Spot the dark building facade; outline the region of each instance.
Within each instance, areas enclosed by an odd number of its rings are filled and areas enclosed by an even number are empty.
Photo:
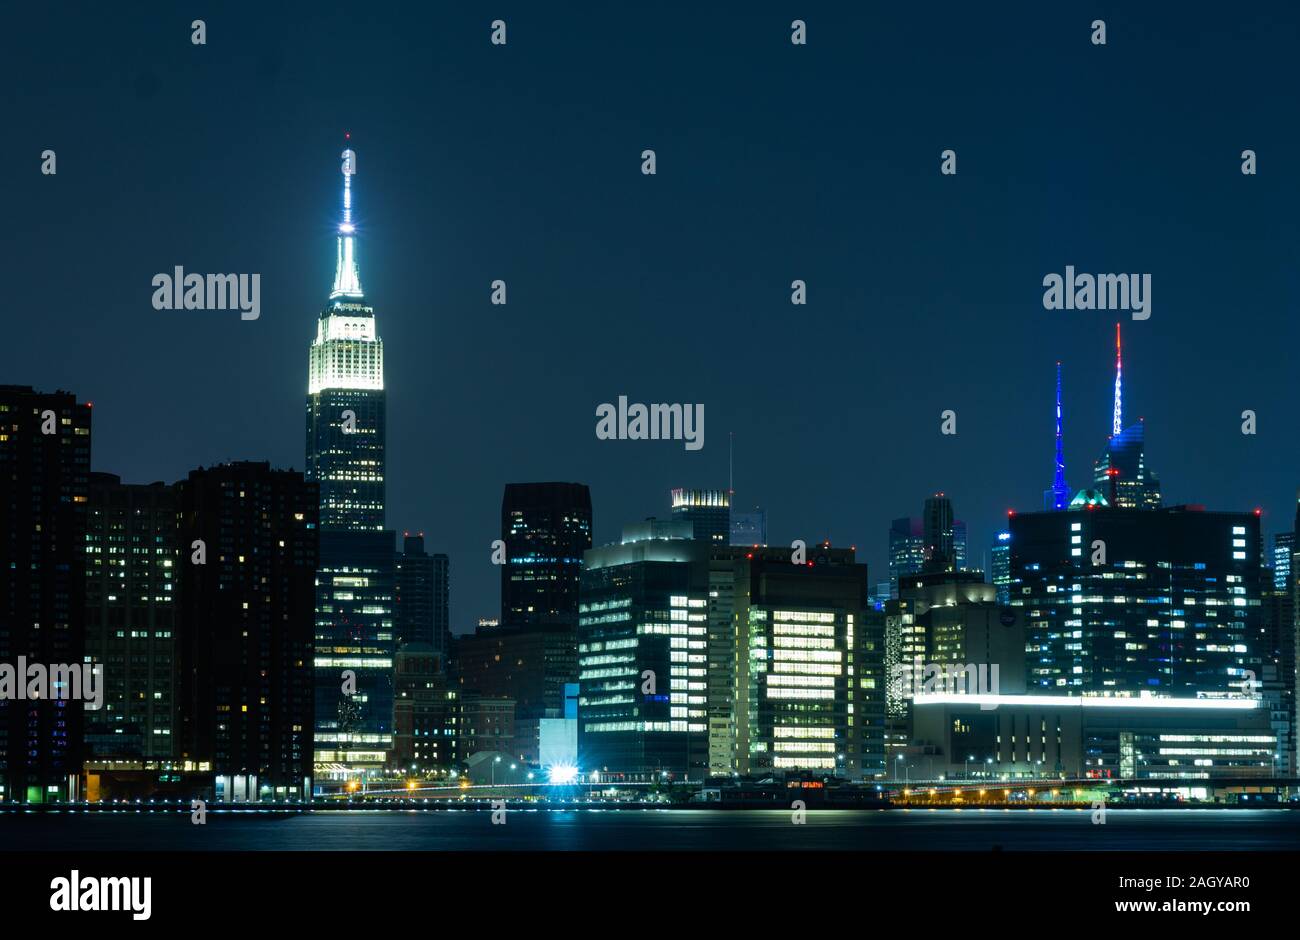
[[[445,554],[428,554],[425,550],[423,533],[413,536],[405,533],[402,550],[397,555],[395,569],[395,606],[396,644],[417,643],[428,644],[445,657],[449,651],[450,630],[449,599],[449,557]]]
[[[27,386],[0,386],[0,662],[16,667],[20,659],[49,666],[82,664],[85,652],[84,564],[91,442],[91,407],[69,392],[40,393]],[[35,803],[76,797],[83,752],[84,702],[67,699],[21,699],[0,699],[0,800]]]
[[[522,483],[506,485],[502,501],[500,538],[505,543],[506,561],[501,567],[501,624],[508,626],[563,625],[573,629],[577,619],[578,594],[583,554],[592,544],[592,512],[590,494],[586,485],[573,483]]]
[[[1256,513],[1207,512],[1195,507],[1170,507],[1158,510],[1115,509],[1076,499],[1066,512],[1013,514],[1009,519],[1011,572],[1010,605],[1026,609],[1029,688],[1073,695],[1186,696],[1239,693],[1246,673],[1262,674],[1263,641],[1260,520]]]
[[[924,503],[923,522],[924,556],[923,571],[944,571],[953,570],[956,566],[956,550],[954,538],[954,520],[951,500],[941,492],[927,498]]]
[[[731,512],[730,544],[736,546],[767,546],[767,518],[766,511],[760,507],[755,507],[750,511]]]
[[[393,764],[396,771],[416,773],[450,769],[455,760],[457,735],[458,692],[449,686],[443,661],[439,653],[429,644],[415,642],[404,644],[395,655],[394,739]]]
[[[303,797],[311,794],[313,706],[312,661],[319,491],[296,471],[274,470],[266,463],[240,462],[193,471],[179,486],[181,555],[180,672],[182,728],[179,757],[196,765],[207,763],[216,777],[216,799],[240,801]]]
[[[115,475],[94,472],[90,476],[86,563],[86,653],[92,662],[103,665],[105,693],[102,710],[86,715],[87,758],[139,759],[166,762],[175,757],[179,728],[177,707],[179,582],[181,554],[176,487],[157,482],[145,485],[125,484]]]
[[[466,691],[459,694],[459,709],[456,741],[457,759],[463,762],[473,755],[482,752],[506,753],[525,763],[537,763],[538,757],[525,757],[520,754],[516,746],[515,703],[511,698],[486,696],[476,691]]]
[[[513,700],[515,736],[512,751],[518,759],[533,764],[539,760],[540,721],[544,719],[564,717],[565,686],[577,680],[576,635],[574,629],[561,625],[528,627],[481,627],[475,634],[453,638],[455,686],[463,694],[475,693],[488,698]]]

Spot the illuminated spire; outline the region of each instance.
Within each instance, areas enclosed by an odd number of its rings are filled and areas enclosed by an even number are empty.
[[[1070,498],[1068,487],[1065,480],[1065,469],[1063,451],[1062,409],[1061,398],[1062,387],[1061,378],[1061,364],[1058,360],[1057,367],[1056,394],[1055,451],[1055,472],[1053,488],[1053,508],[1059,511],[1067,508]]]
[[[342,298],[361,299],[363,295],[355,253],[355,228],[352,221],[351,177],[356,174],[356,154],[349,148],[342,152],[342,172],[344,180],[343,201],[343,218],[338,229],[338,239],[336,273],[333,289],[330,295],[331,300]]]
[[[1120,325],[1117,321],[1116,326],[1116,374],[1114,392],[1113,435],[1118,436],[1122,430],[1122,399],[1121,395],[1122,373],[1121,341],[1120,334]]]

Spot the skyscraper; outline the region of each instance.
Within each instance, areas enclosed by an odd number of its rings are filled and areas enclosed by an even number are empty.
[[[1122,364],[1120,326],[1116,323],[1116,371],[1112,433],[1105,451],[1097,460],[1094,470],[1094,489],[1103,495],[1108,505],[1121,508],[1155,509],[1161,506],[1160,484],[1155,474],[1146,467],[1145,460],[1144,423],[1140,418],[1138,423],[1127,428],[1122,428]]]
[[[578,628],[578,663],[579,671],[578,742],[581,767],[600,771],[608,779],[651,780],[665,773],[700,781],[708,771],[708,743],[706,699],[710,543],[686,537],[685,526],[668,526],[654,532],[645,526],[628,528],[621,543],[588,550],[582,577],[582,595]]]
[[[501,567],[501,623],[508,627],[551,624],[565,625],[572,630],[577,621],[579,583],[584,553],[592,545],[592,514],[590,492],[582,483],[507,483],[503,496],[501,514],[501,540],[505,543],[506,561]]]
[[[394,534],[385,529],[385,397],[382,342],[378,336],[373,308],[366,303],[359,276],[351,184],[357,168],[355,153],[349,148],[342,153],[343,213],[337,235],[336,274],[328,302],[318,317],[316,336],[310,350],[307,407],[306,479],[318,484],[320,495],[320,563],[317,577],[315,751],[319,779],[339,779],[361,768],[382,766],[392,745],[394,624]]]
[[[690,521],[694,527],[694,537],[698,540],[724,546],[731,544],[730,492],[723,490],[701,490],[678,488],[671,491],[671,510],[673,520]]]
[[[429,644],[440,656],[446,656],[449,649],[449,557],[445,554],[429,554],[425,552],[423,532],[413,536],[408,533],[404,535],[403,548],[396,558],[396,644],[417,643]]]
[[[80,666],[85,653],[84,565],[91,439],[91,407],[66,391],[43,395],[26,386],[0,386],[0,533],[0,661],[16,667],[19,657],[47,666]],[[35,803],[75,797],[82,759],[84,702],[70,699],[0,698],[0,800]]]
[[[892,520],[889,536],[889,571],[892,597],[898,597],[898,585],[900,576],[920,572],[925,561],[925,541],[923,521],[913,517],[907,517]]]
[[[352,220],[351,180],[356,171],[356,155],[350,148],[343,152],[343,219],[338,228],[336,275],[328,303],[318,316],[316,336],[310,348],[307,408],[307,478],[319,484],[321,496],[321,527],[323,531],[379,531],[385,527],[385,403],[382,340],[378,337],[374,309],[364,301],[355,249],[356,228]]]
[[[209,763],[215,776],[215,798],[226,802],[308,798],[311,794],[313,691],[312,656],[319,491],[295,471],[273,470],[268,463],[239,462],[191,472],[178,486],[181,546],[179,623],[181,727],[178,757],[195,764]]]
[[[123,484],[118,476],[101,473],[90,474],[88,527],[86,545],[86,655],[104,667],[104,707],[86,716],[87,757],[171,760],[178,737],[178,620],[180,564],[177,488],[161,483],[142,485]]]
[[[943,493],[937,493],[925,499],[923,517],[924,561],[922,568],[926,571],[945,571],[954,570],[956,563],[953,510],[951,500]]]

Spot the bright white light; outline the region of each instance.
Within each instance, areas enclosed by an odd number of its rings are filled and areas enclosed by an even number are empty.
[[[1005,695],[995,694],[923,693],[914,696],[914,705],[976,705],[989,708],[1001,706],[1024,706],[1044,708],[1113,708],[1197,710],[1252,710],[1259,707],[1258,700],[1243,698],[1220,699],[1093,697],[1077,697],[1011,694]]]
[[[554,784],[567,784],[572,783],[576,780],[578,773],[578,768],[572,765],[563,764],[565,765],[555,765],[547,769],[548,773],[549,781]]]
[[[350,234],[355,231],[354,226],[350,223],[343,223],[340,227],[340,231],[345,234]]]

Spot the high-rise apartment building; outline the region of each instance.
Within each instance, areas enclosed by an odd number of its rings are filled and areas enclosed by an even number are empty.
[[[226,802],[306,798],[312,793],[313,671],[312,666],[319,501],[318,489],[294,471],[272,469],[268,463],[239,462],[193,471],[179,485],[180,574],[179,585],[180,712],[182,717],[177,757],[192,765],[209,764],[215,776],[215,798]]]
[[[159,483],[143,485],[124,484],[115,474],[91,473],[86,545],[86,656],[104,668],[104,702],[100,710],[86,714],[86,757],[170,761],[175,755],[178,734],[178,619],[181,551],[176,487]]]
[[[85,657],[84,578],[91,438],[91,406],[67,392],[40,393],[27,386],[0,386],[0,662],[16,666],[21,656],[29,663],[80,667]],[[84,702],[66,697],[41,699],[0,697],[0,800],[34,803],[77,797],[83,752]]]
[[[399,646],[408,643],[426,643],[445,656],[449,649],[450,628],[449,617],[449,557],[444,554],[429,554],[425,551],[423,534],[413,535],[405,533],[402,550],[397,554],[395,569],[395,606],[396,642]]]

